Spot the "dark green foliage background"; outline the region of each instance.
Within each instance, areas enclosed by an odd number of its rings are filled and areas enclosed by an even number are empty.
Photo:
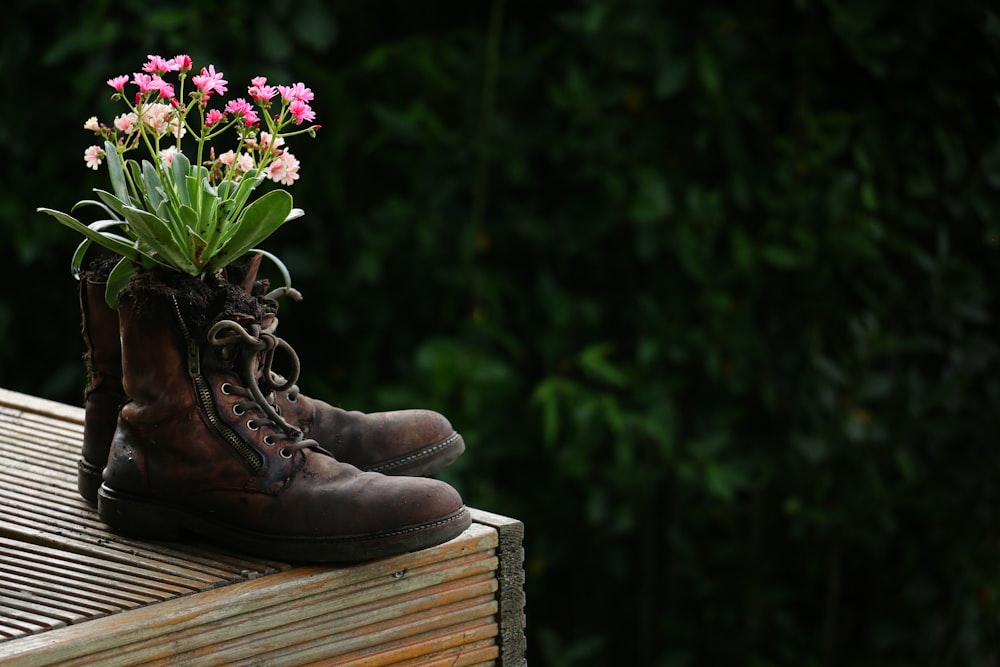
[[[187,53],[226,72],[235,93],[257,74],[311,85],[322,130],[317,139],[292,142],[304,169],[292,192],[307,216],[280,231],[266,246],[285,258],[306,301],[282,306],[282,332],[304,360],[300,384],[311,394],[352,409],[428,407],[442,410],[466,436],[469,451],[446,475],[472,505],[522,519],[526,525],[529,661],[535,665],[997,665],[1000,621],[1000,340],[997,327],[1000,230],[1000,13],[976,1],[803,0],[775,3],[583,0],[575,2],[233,2],[183,4],[132,0],[65,3],[13,0],[4,11],[0,63],[6,90],[0,141],[7,152],[0,207],[6,247],[0,308],[0,385],[79,404],[83,379],[75,288],[67,265],[78,238],[33,210],[42,205],[65,210],[106,181],[82,163],[87,116],[113,117],[104,79],[136,70],[148,53]]]

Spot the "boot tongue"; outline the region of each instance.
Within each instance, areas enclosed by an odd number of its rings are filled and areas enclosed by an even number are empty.
[[[240,286],[248,294],[252,294],[259,270],[263,258],[263,254],[255,254],[250,260],[246,267],[244,276]]]

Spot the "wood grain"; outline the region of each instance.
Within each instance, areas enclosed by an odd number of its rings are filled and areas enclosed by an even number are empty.
[[[523,523],[487,512],[472,510],[474,523],[466,532],[442,546],[352,566],[310,566],[259,559],[201,544],[138,541],[110,532],[76,492],[76,463],[82,436],[83,410],[0,388],[0,456],[6,463],[0,471],[0,663],[14,667],[50,665],[348,665],[416,667],[524,664]]]

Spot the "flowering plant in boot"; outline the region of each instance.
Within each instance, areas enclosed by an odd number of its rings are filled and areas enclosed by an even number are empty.
[[[83,155],[87,166],[96,170],[106,161],[112,190],[95,189],[98,199],[81,200],[71,210],[90,205],[101,209],[106,217],[86,225],[71,215],[48,208],[37,209],[86,236],[73,256],[73,270],[77,273],[90,243],[96,243],[122,256],[108,280],[107,299],[112,306],[119,290],[137,266],[166,268],[194,276],[212,275],[250,251],[262,254],[275,262],[289,287],[288,270],[276,256],[254,247],[285,223],[302,215],[285,189],[273,189],[251,201],[251,193],[267,179],[288,187],[298,178],[299,162],[285,146],[285,138],[302,134],[315,135],[313,92],[302,84],[270,85],[264,77],[252,78],[245,97],[222,102],[228,83],[212,64],[192,76],[193,60],[185,54],[169,59],[151,54],[139,73],[117,76],[106,82],[114,91],[112,99],[122,101],[128,109],[107,125],[92,117],[83,126],[104,140],[102,145],[90,146]],[[217,152],[214,143],[224,136],[231,140],[229,151]],[[126,157],[132,151],[146,151],[147,158],[140,161]],[[184,153],[184,140],[195,143],[192,155]]]

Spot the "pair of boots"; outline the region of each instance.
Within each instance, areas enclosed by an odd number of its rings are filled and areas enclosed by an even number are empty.
[[[369,414],[345,411],[301,394],[295,385],[299,363],[292,348],[276,335],[276,302],[251,294],[252,278],[238,285],[212,276],[202,280],[176,274],[137,273],[121,293],[118,310],[107,307],[100,275],[83,275],[80,296],[88,371],[83,452],[79,465],[79,491],[86,500],[97,503],[100,516],[113,529],[155,539],[173,539],[183,532],[268,558],[299,561],[358,561],[410,551],[442,543],[464,531],[472,521],[458,493],[442,481],[412,475],[432,475],[464,451],[462,438],[442,415],[425,409]],[[271,368],[282,356],[292,366],[285,379]]]

